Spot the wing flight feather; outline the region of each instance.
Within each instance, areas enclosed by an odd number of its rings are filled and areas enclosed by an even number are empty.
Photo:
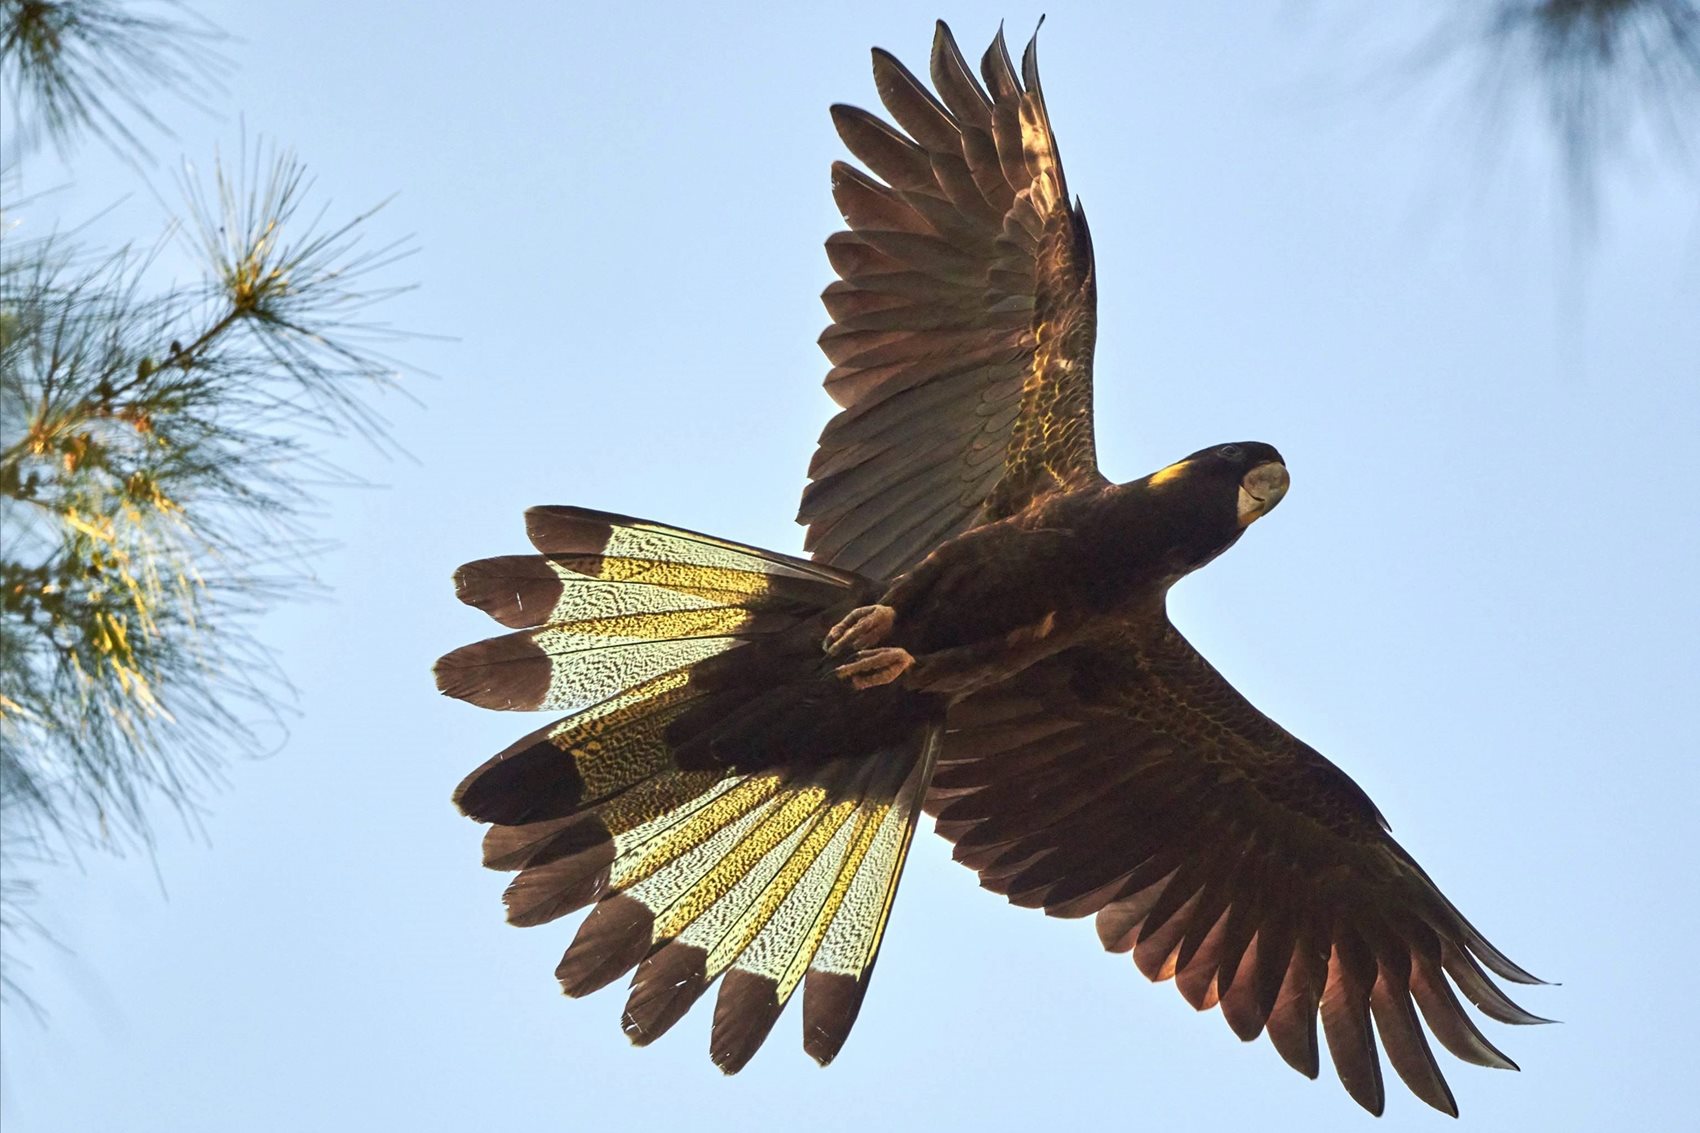
[[[1491,1019],[1512,1023],[1543,1022],[1506,998],[1487,973],[1515,983],[1540,983],[1487,942],[1394,839],[1369,798],[1343,772],[1246,702],[1161,616],[1150,629],[1129,624],[1115,642],[1076,646],[954,707],[928,805],[959,859],[978,872],[983,886],[1059,917],[1095,914],[1101,940],[1109,951],[1128,952],[1148,979],[1169,980],[1199,1011],[1219,1007],[1235,1034],[1248,1042],[1264,1031],[1287,1063],[1312,1078],[1319,1072],[1318,1019],[1338,1076],[1353,1099],[1376,1114],[1384,1105],[1381,1055],[1418,1098],[1449,1115],[1458,1111],[1418,1017],[1446,1050],[1475,1065],[1515,1069],[1471,1021],[1452,985]]]
[[[849,227],[827,241],[828,256],[839,277],[822,295],[832,321],[819,342],[832,365],[825,387],[843,409],[823,430],[799,516],[815,559],[884,579],[906,571],[941,542],[980,523],[1018,511],[1037,495],[1099,482],[1091,430],[1091,365],[1095,328],[1095,292],[1091,248],[1083,214],[1070,200],[1038,77],[1035,46],[1028,44],[1019,75],[1000,34],[985,54],[977,80],[943,22],[938,24],[930,68],[936,95],[885,51],[874,51],[875,85],[895,127],[860,109],[836,105],[831,112],[841,138],[867,172],[840,161],[833,166],[833,195]]]

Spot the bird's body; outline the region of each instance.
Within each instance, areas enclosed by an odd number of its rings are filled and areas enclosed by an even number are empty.
[[[835,164],[834,193],[850,227],[827,242],[839,281],[826,290],[828,389],[843,409],[824,429],[801,507],[814,562],[631,518],[577,508],[536,508],[526,515],[535,554],[477,560],[456,573],[459,596],[516,631],[450,652],[437,665],[441,690],[485,707],[564,712],[476,769],[455,794],[465,813],[487,824],[485,864],[519,872],[506,896],[511,921],[536,925],[593,905],[556,973],[572,996],[634,973],[623,1026],[636,1043],[653,1041],[718,980],[711,1055],[730,1072],[752,1057],[793,992],[802,991],[805,1048],[824,1064],[837,1055],[861,1006],[917,818],[924,808],[986,888],[1056,916],[1095,916],[1101,941],[1250,1039],[1264,1033],[1295,1069],[1317,1074],[1319,1018],[1342,1083],[1376,1113],[1384,1098],[1376,1039],[1409,1087],[1437,1109],[1456,1111],[1417,1016],[1452,1054],[1484,1066],[1512,1066],[1477,1030],[1452,988],[1500,1022],[1535,1022],[1488,978],[1537,982],[1481,937],[1392,838],[1374,804],[1343,772],[1245,701],[1167,619],[1168,588],[1228,549],[1287,492],[1285,461],[1265,443],[1220,444],[1121,485],[1098,472],[1090,418],[1096,271],[1083,215],[1066,191],[1030,45],[1018,73],[999,36],[985,56],[980,86],[941,23],[930,68],[936,96],[884,52],[875,52],[875,83],[901,131],[853,107],[832,110],[842,138],[876,176]]]
[[[1122,485],[1094,485],[1036,496],[1017,512],[949,539],[885,589],[877,607],[890,612],[891,625],[880,632],[878,643],[910,653],[915,664],[901,675],[906,687],[959,698],[1007,680],[1030,665],[1064,650],[1123,634],[1127,625],[1162,618],[1167,589],[1176,581],[1227,549],[1255,517],[1274,505],[1285,491],[1286,475],[1278,453],[1267,445],[1245,444],[1208,449],[1151,476]],[[1236,489],[1251,467],[1279,469],[1279,485],[1254,513],[1240,509]]]

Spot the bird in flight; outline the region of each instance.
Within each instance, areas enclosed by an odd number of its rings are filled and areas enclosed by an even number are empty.
[[[1343,1087],[1370,1112],[1384,1107],[1381,1057],[1431,1107],[1457,1113],[1423,1026],[1451,1054],[1480,1066],[1516,1068],[1480,1031],[1457,994],[1500,1023],[1538,1023],[1493,982],[1539,983],[1486,940],[1392,838],[1374,803],[1343,771],[1253,707],[1182,636],[1165,614],[1168,588],[1230,547],[1281,500],[1290,482],[1282,456],[1263,442],[1218,443],[1128,483],[1112,483],[1097,467],[1091,414],[1096,272],[1085,216],[1067,190],[1030,42],[1017,69],[999,32],[975,74],[940,22],[927,86],[885,51],[873,51],[874,82],[891,121],[846,105],[831,108],[839,135],[863,168],[835,162],[832,191],[849,227],[828,239],[827,390],[841,408],[823,430],[801,502],[808,560],[646,521],[575,507],[534,507],[525,517],[534,554],[482,558],[456,572],[457,595],[513,631],[448,653],[435,667],[440,691],[486,708],[561,714],[473,770],[453,796],[466,815],[485,824],[484,864],[517,873],[504,896],[510,922],[535,926],[590,907],[555,973],[568,996],[582,996],[632,973],[622,1028],[640,1046],[658,1038],[716,983],[710,1055],[729,1074],[749,1060],[799,989],[805,1050],[823,1065],[838,1055],[863,1002],[917,820],[924,809],[985,888],[1057,917],[1094,917],[1101,942],[1250,1040],[1266,1033],[1281,1058],[1310,1078],[1319,1073],[1318,1019]]]

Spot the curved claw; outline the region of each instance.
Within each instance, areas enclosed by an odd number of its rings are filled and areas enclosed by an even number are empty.
[[[824,639],[822,649],[830,656],[840,656],[852,650],[864,650],[878,645],[888,637],[895,623],[896,613],[892,606],[872,605],[855,608],[829,630]]]
[[[915,659],[907,650],[897,647],[886,647],[859,651],[853,660],[836,668],[833,672],[841,679],[848,680],[858,691],[890,683],[898,679],[915,664]]]

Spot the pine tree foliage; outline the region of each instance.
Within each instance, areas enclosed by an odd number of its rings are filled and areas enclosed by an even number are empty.
[[[1639,150],[1652,153],[1660,162],[1692,162],[1700,132],[1700,2],[1689,0],[1464,0],[1437,10],[1435,29],[1423,54],[1429,64],[1463,63],[1475,72],[1468,87],[1485,123],[1498,133],[1528,111],[1545,120],[1551,131],[1577,217],[1586,224],[1596,212],[1602,176],[1612,164]]]
[[[244,149],[233,170],[217,162],[208,184],[184,174],[185,215],[172,243],[102,253],[64,238],[24,239],[10,216],[0,226],[0,869],[0,945],[31,931],[32,868],[91,850],[121,851],[149,844],[160,808],[192,815],[224,762],[264,750],[291,695],[287,680],[253,630],[255,615],[313,586],[308,562],[314,543],[306,516],[317,486],[339,479],[319,454],[327,437],[352,433],[382,444],[384,423],[371,409],[372,394],[393,385],[398,366],[381,351],[396,336],[374,321],[374,309],[397,290],[377,281],[406,249],[365,240],[369,212],[337,225],[311,206],[312,183],[293,155]],[[31,68],[98,68],[103,62],[98,35],[82,56],[21,51],[26,18],[63,31],[94,14],[126,27],[117,5],[6,5],[6,90],[34,92],[46,134],[80,128],[134,141],[115,115],[103,120],[83,90],[112,90],[68,75],[46,80]],[[162,252],[199,264],[201,279],[190,286],[158,285]],[[22,999],[15,962],[0,971],[0,992]],[[74,9],[77,19],[41,16],[39,8]]]
[[[162,1],[148,5],[100,0],[0,0],[0,58],[6,63],[4,90],[13,128],[27,145],[44,137],[65,153],[84,135],[93,135],[127,158],[145,158],[148,152],[137,126],[171,132],[157,112],[156,98],[162,93],[190,103],[204,103],[218,88],[218,77],[228,65],[217,49],[225,35],[180,5]]]

